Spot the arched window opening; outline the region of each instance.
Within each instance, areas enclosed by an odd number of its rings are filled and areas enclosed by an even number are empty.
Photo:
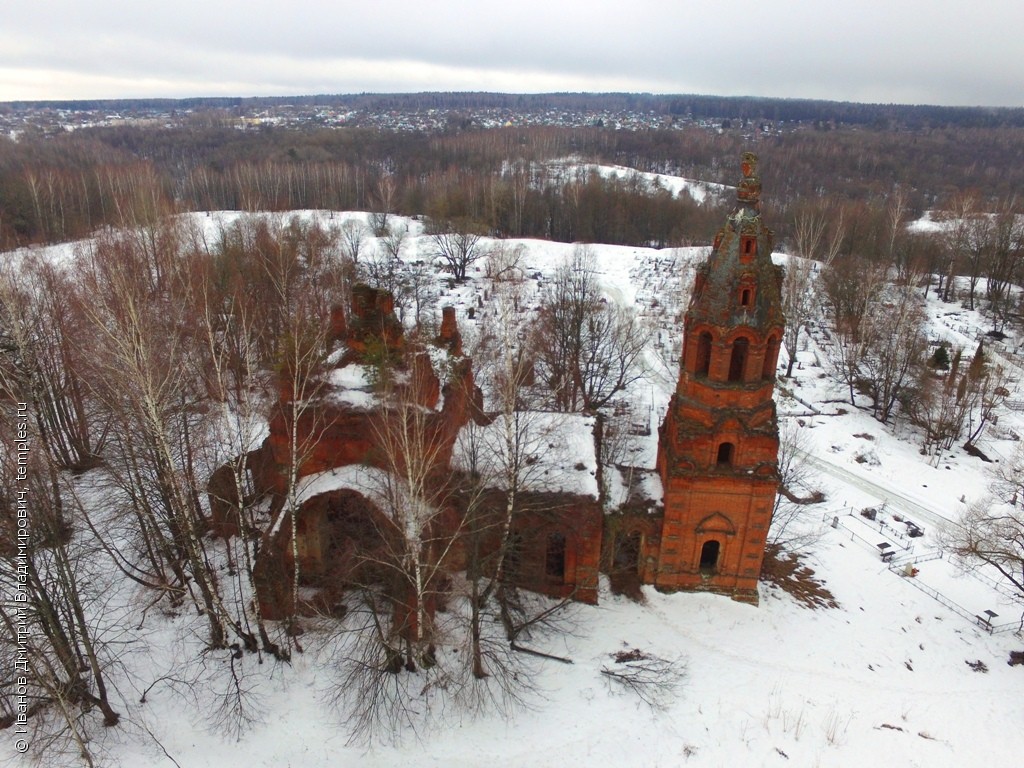
[[[697,376],[707,376],[710,368],[712,337],[710,333],[705,331],[699,335],[698,340],[696,358],[694,371]]]
[[[716,540],[709,540],[704,543],[702,547],[699,566],[702,573],[708,575],[714,573],[717,569],[720,552],[720,543]]]
[[[742,288],[740,298],[740,303],[742,307],[747,307],[751,306],[752,302],[752,290],[749,288]]]
[[[744,337],[739,337],[733,342],[730,361],[728,381],[733,382],[739,382],[744,380],[745,371],[749,347],[749,341]]]
[[[566,548],[566,537],[560,533],[552,533],[547,538],[545,560],[545,575],[548,580],[561,584],[565,582]]]
[[[769,380],[774,377],[780,345],[778,339],[773,336],[767,342],[761,376],[763,380]]]
[[[734,444],[727,442],[723,442],[718,447],[716,463],[720,466],[727,466],[732,464],[734,459]]]

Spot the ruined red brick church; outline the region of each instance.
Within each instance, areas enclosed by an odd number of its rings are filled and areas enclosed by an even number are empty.
[[[708,260],[699,267],[685,319],[679,380],[660,429],[656,470],[646,472],[661,493],[633,493],[620,510],[603,511],[596,495],[543,487],[523,495],[524,512],[515,521],[517,579],[522,587],[596,603],[601,571],[615,579],[625,577],[666,590],[710,591],[754,604],[778,482],[778,434],[773,388],[784,323],[780,297],[782,270],[772,263],[773,234],[762,222],[756,156],[745,153],[735,207],[716,236]],[[336,484],[320,493],[306,494],[296,519],[295,548],[287,521],[267,535],[258,567],[262,609],[269,615],[286,615],[292,551],[299,553],[301,574],[307,587],[344,581],[353,548],[360,547],[361,522],[384,514],[364,493]],[[438,476],[451,476],[452,448],[462,427],[484,415],[468,358],[463,357],[453,310],[447,308],[437,346],[448,354],[457,375],[441,387],[423,353],[413,357],[412,377],[425,381],[423,407],[432,411],[433,433],[444,443],[438,452]],[[299,473],[310,477],[346,467],[374,465],[376,457],[371,428],[372,412],[331,399],[321,436]],[[335,314],[335,331],[352,355],[371,346],[403,347],[402,329],[392,315],[390,297],[363,286],[355,290],[350,316]],[[271,423],[271,434],[253,463],[256,486],[273,495],[282,492],[281,466],[291,425],[281,418]],[[439,519],[459,531],[461,510],[456,502]],[[451,572],[464,568],[464,554],[455,546],[447,555]],[[317,415],[307,412],[297,429],[311,431]],[[223,500],[218,500],[221,519],[226,517]]]

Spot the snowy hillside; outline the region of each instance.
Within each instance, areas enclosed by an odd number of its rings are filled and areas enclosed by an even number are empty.
[[[717,183],[699,181],[666,174],[646,172],[623,166],[615,166],[581,162],[577,157],[561,161],[553,161],[546,164],[555,179],[596,174],[602,178],[623,181],[634,181],[648,193],[654,193],[659,190],[663,190],[677,197],[683,194],[689,195],[695,202],[703,203],[710,198],[714,200],[720,199],[735,188]]]
[[[502,764],[554,768],[569,766],[912,766],[1013,765],[1024,752],[1024,668],[1007,666],[1008,652],[1024,648],[1019,632],[988,633],[976,617],[992,611],[994,626],[1021,621],[1024,605],[984,573],[968,574],[940,552],[937,533],[986,492],[985,464],[955,447],[939,457],[921,455],[919,437],[907,423],[884,426],[850,403],[826,370],[827,331],[821,323],[800,347],[793,379],[778,378],[777,398],[781,427],[802,433],[811,489],[823,491],[826,501],[806,507],[796,525],[808,543],[795,586],[813,605],[775,584],[763,583],[757,608],[704,594],[661,594],[646,586],[642,604],[611,594],[604,582],[599,606],[572,606],[564,634],[537,636],[531,645],[571,663],[533,657],[528,664],[537,688],[520,705],[460,707],[425,689],[411,690],[418,732],[405,732],[397,744],[352,745],[350,726],[332,702],[338,695],[332,656],[338,639],[311,625],[289,664],[248,653],[233,661],[201,656],[202,618],[149,605],[152,597],[110,578],[110,595],[126,618],[117,642],[125,643],[116,697],[123,724],[98,734],[97,753],[110,765],[197,768],[471,767]],[[608,300],[636,306],[653,331],[646,376],[621,399],[631,422],[641,424],[628,448],[630,465],[653,469],[658,427],[676,382],[681,326],[694,266],[707,251],[593,245],[600,279]],[[633,650],[678,662],[686,674],[651,707],[603,673],[617,652]],[[438,306],[454,305],[468,353],[492,305],[482,263],[461,286],[437,279]],[[929,297],[929,337],[963,346],[967,355],[988,327],[980,316]],[[528,240],[505,244],[523,246],[522,268],[534,298],[574,245]],[[236,737],[226,736],[217,710],[236,665],[251,688],[251,723]],[[1024,432],[1024,412],[1007,410],[981,444],[993,459],[1011,459]],[[431,244],[419,221],[404,220],[410,231],[401,259],[431,261]],[[1024,376],[1012,337],[996,349],[1010,370],[1018,401]],[[10,730],[0,732],[0,765],[31,765],[14,752]],[[301,212],[331,227],[367,214]],[[662,187],[700,199],[705,190],[659,178]],[[215,224],[241,214],[220,213],[195,217],[212,237]],[[71,259],[72,245],[46,249],[54,258]],[[454,644],[439,648],[439,655],[465,652]],[[907,519],[925,533],[911,538]],[[889,568],[880,553],[895,550]],[[89,472],[78,485],[89,492]]]

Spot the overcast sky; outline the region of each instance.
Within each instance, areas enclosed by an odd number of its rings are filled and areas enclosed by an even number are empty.
[[[818,98],[847,101],[1024,107],[1024,2],[1020,0],[642,0],[478,0],[474,2],[422,0],[247,0],[37,0],[10,2],[0,14],[0,101],[19,100],[426,91],[625,91]]]

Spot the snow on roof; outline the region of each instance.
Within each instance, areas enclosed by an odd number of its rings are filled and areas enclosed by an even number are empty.
[[[517,415],[519,440],[525,455],[520,477],[523,488],[530,491],[566,493],[597,498],[596,461],[593,434],[594,418],[580,414],[540,412],[522,412]],[[466,471],[471,469],[472,445],[483,446],[477,468],[491,486],[504,490],[507,486],[504,469],[508,452],[505,448],[506,421],[500,414],[489,426],[481,427],[472,423],[463,428],[456,442],[452,463],[454,467]]]
[[[390,506],[385,500],[385,490],[390,485],[389,473],[382,469],[354,463],[303,477],[298,480],[294,504],[298,507],[317,496],[337,490],[353,490],[366,497],[380,510],[386,514]],[[287,515],[287,505],[281,511],[271,526],[270,535],[276,536]]]
[[[350,364],[343,367],[331,370],[327,378],[332,390],[330,397],[334,402],[362,409],[372,408],[378,400],[372,390],[372,383],[369,366],[357,364]]]
[[[386,486],[388,473],[381,469],[359,464],[353,464],[336,468],[304,477],[299,482],[299,489],[296,495],[296,502],[300,505],[316,496],[332,491],[346,489],[354,490],[369,498],[383,508],[380,490]]]

